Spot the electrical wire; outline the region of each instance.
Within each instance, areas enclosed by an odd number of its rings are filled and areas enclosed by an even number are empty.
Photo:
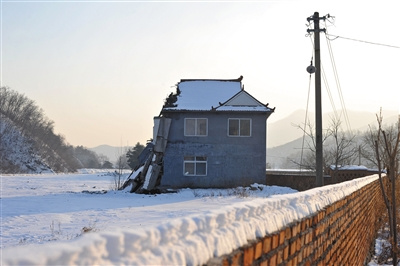
[[[348,129],[350,132],[352,131],[350,121],[348,115],[347,110],[344,99],[339,78],[335,61],[332,48],[331,43],[327,37],[326,39],[327,45],[331,61],[332,66],[334,73],[336,83],[339,95],[339,97],[342,107],[342,111],[344,115],[344,119]],[[326,26],[326,21],[325,24]]]
[[[327,36],[333,37],[333,39],[327,38],[328,40],[333,41],[339,38],[340,38],[353,41],[362,42],[364,43],[376,45],[383,46],[387,47],[400,49],[400,46],[391,45],[379,43],[367,41],[351,38],[340,36],[330,34],[326,33],[326,37]]]
[[[324,82],[326,90],[327,90],[328,95],[332,108],[334,112],[334,115],[337,120],[339,120],[339,118],[335,103],[331,92],[330,88],[325,72],[322,62],[321,64],[321,68],[322,78]]]
[[[311,72],[309,76],[309,81],[308,92],[306,108],[305,117],[304,128],[303,133],[302,146],[301,150],[300,167],[300,173],[302,169],[303,154],[304,150],[305,134],[306,126],[308,118],[308,110],[310,94],[311,80]],[[312,63],[312,58],[311,61]]]
[[[322,62],[320,62],[321,68],[321,75],[324,82],[325,88],[327,92],[332,108],[336,119],[339,120],[340,117],[339,117],[335,104],[334,99],[333,99],[329,84],[326,76]],[[310,40],[313,48],[314,50],[314,44],[310,35]]]

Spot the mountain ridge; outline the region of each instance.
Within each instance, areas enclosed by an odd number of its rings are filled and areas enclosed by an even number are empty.
[[[300,134],[296,136],[293,132],[291,136],[295,138],[288,141],[280,145],[272,147],[267,145],[267,163],[268,167],[277,169],[282,168],[291,168],[295,165],[290,161],[290,158],[299,158],[302,146],[306,151],[307,147],[307,140],[311,140],[308,138],[305,139],[304,148],[302,144],[303,140],[303,131],[292,126],[292,130],[298,130]],[[352,131],[355,136],[356,134],[356,141],[362,142],[362,134],[368,130],[370,125],[373,128],[377,126],[376,115],[377,114],[365,112],[353,112],[349,114],[349,120],[351,121],[357,119],[354,115],[358,113],[359,114],[357,122],[353,124]],[[383,125],[392,125],[396,123],[399,119],[399,115],[395,110],[390,112],[386,112],[383,116]],[[276,123],[272,123],[267,126],[272,127],[276,126]],[[325,114],[324,117],[328,117],[334,113],[329,114]],[[329,123],[325,123],[324,126],[329,126]],[[289,115],[286,120],[291,120]],[[351,114],[354,117],[350,118]],[[267,138],[271,137],[269,134]],[[301,123],[304,124],[304,121]]]
[[[307,112],[303,109],[298,109],[287,116],[275,122],[267,123],[267,147],[276,147],[284,144],[303,136],[303,130],[297,127],[299,126],[303,126],[305,121],[305,114]],[[376,113],[371,112],[347,110],[347,112],[352,132],[361,131],[368,129],[368,125],[376,125]],[[399,114],[398,111],[391,110],[383,111],[383,118],[385,123],[396,123]],[[328,112],[323,114],[323,128],[327,128],[331,122],[335,112]],[[315,120],[313,112],[308,112],[308,119],[313,125]],[[346,129],[346,124],[343,118],[341,119],[343,128]],[[338,110],[337,113],[341,114],[342,110]]]
[[[126,154],[127,150],[133,148],[133,146],[113,146],[105,144],[103,144],[95,147],[89,148],[88,149],[95,152],[95,153],[99,155],[103,155],[107,157],[110,161],[110,162],[115,163],[120,155],[125,154]]]

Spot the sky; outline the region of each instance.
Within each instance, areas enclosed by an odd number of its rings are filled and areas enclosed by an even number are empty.
[[[64,136],[67,142],[73,145],[82,145],[89,148],[104,144],[120,146],[144,143],[152,137],[153,117],[159,115],[164,100],[181,79],[234,79],[242,75],[245,90],[262,102],[276,108],[267,123],[277,121],[300,109],[306,109],[309,89],[309,109],[314,109],[314,75],[311,84],[306,69],[313,57],[312,37],[307,36],[307,17],[318,11],[322,17],[328,13],[335,18],[320,24],[329,34],[353,39],[338,38],[329,42],[321,33],[321,62],[325,71],[332,101],[324,83],[322,90],[323,112],[331,111],[342,107],[333,73],[330,50],[335,64],[345,107],[349,110],[366,111],[377,113],[381,107],[385,110],[400,110],[400,41],[398,12],[400,5],[398,1],[219,1],[13,1],[2,0],[1,8],[1,86],[7,86],[32,99],[43,109],[47,117],[55,122],[55,132]],[[391,45],[396,47],[383,46],[360,41]]]

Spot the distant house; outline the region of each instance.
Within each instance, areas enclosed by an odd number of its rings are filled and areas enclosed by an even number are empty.
[[[249,185],[253,183],[265,183],[266,157],[266,120],[275,111],[256,99],[244,90],[240,79],[228,80],[214,80],[200,79],[188,80],[182,79],[177,85],[177,93],[171,93],[166,100],[159,117],[169,120],[168,140],[164,143],[163,166],[159,187],[178,188],[186,187],[195,188],[225,188]]]

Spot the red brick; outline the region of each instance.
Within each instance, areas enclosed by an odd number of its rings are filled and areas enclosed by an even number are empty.
[[[256,259],[256,260],[262,256],[263,249],[263,245],[262,241],[258,241],[255,245],[254,259]]]
[[[294,266],[298,264],[297,257],[294,257],[292,260],[292,265]]]
[[[305,240],[304,244],[307,244],[311,242],[312,241],[313,233],[311,232],[310,232],[305,235]]]
[[[293,226],[292,227],[292,237],[293,237],[297,236],[300,232],[301,228],[301,223],[298,223]]]
[[[268,236],[263,239],[263,253],[266,254],[271,251],[272,245],[272,237]]]
[[[316,215],[312,217],[312,225],[314,225],[318,224],[319,220],[318,222],[318,215]]]
[[[252,265],[252,264],[254,260],[254,248],[253,246],[249,246],[245,248],[244,247],[243,264],[244,265]]]
[[[296,250],[299,251],[300,251],[302,246],[303,246],[305,237],[303,234],[302,236],[297,239],[296,242]]]
[[[285,231],[285,240],[289,240],[292,236],[292,229],[289,227],[287,227]]]
[[[277,259],[277,263],[280,264],[283,262],[283,250],[279,250],[278,253]]]
[[[230,265],[229,261],[229,257],[225,256],[222,260],[222,261],[221,265],[224,266],[229,266]]]
[[[297,259],[298,263],[301,263],[303,259],[303,258],[302,254],[303,255],[301,250],[297,256]]]
[[[285,240],[286,230],[282,230],[281,232],[280,230],[279,237],[279,245],[282,245],[283,244]]]
[[[272,249],[274,249],[278,247],[279,241],[279,236],[280,235],[276,234],[272,236]]]
[[[307,218],[303,220],[301,224],[301,231],[305,231],[306,229],[310,228],[310,227],[312,223],[312,218]]]
[[[234,266],[239,265],[243,265],[243,254],[240,250],[240,252],[238,252],[232,256],[232,265]]]
[[[311,246],[308,246],[304,248],[303,251],[303,258],[306,258],[310,255],[311,251]]]
[[[291,256],[292,255],[296,253],[296,241],[292,241],[294,242],[290,243],[289,247],[290,246],[289,252]]]
[[[283,260],[287,261],[286,260],[288,259],[289,255],[289,246],[286,246],[283,251]]]
[[[312,251],[313,251],[313,247],[312,246],[308,246],[306,249],[306,255],[304,257],[306,258],[311,255]]]
[[[270,258],[269,262],[269,266],[276,266],[277,264],[277,254],[275,254]]]

